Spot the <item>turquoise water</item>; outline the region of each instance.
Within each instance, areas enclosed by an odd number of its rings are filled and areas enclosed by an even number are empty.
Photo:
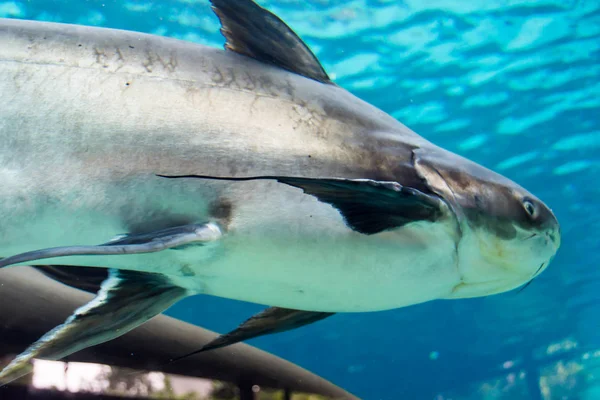
[[[553,208],[562,226],[563,245],[551,267],[523,291],[470,300],[435,302],[389,312],[338,315],[303,329],[253,340],[249,343],[306,367],[365,399],[600,399],[600,312],[600,200],[600,2],[596,0],[393,0],[273,0],[260,2],[284,19],[313,49],[332,78],[340,85],[389,113],[431,141],[504,174],[532,191]],[[207,0],[130,1],[0,1],[0,16],[77,23],[149,32],[221,47],[223,41]],[[171,315],[222,333],[263,307],[205,296],[182,301],[169,311]]]

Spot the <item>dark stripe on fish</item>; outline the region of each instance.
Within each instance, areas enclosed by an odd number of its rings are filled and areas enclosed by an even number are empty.
[[[240,177],[217,177],[198,175],[189,175],[175,176],[157,175],[161,177],[173,179],[178,178],[189,178],[232,181],[274,180],[287,185],[302,189],[305,193],[313,196],[323,202],[331,205],[340,212],[348,226],[355,231],[368,235],[400,227],[408,223],[425,220],[433,222],[442,216],[442,200],[436,196],[426,194],[413,188],[405,187],[396,182],[384,182],[366,179],[349,179],[327,178],[321,179],[294,177],[274,176]]]

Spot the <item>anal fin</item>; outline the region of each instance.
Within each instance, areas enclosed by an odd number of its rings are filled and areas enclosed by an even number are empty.
[[[47,333],[18,356],[0,372],[0,387],[31,372],[31,360],[35,358],[58,360],[80,350],[111,340],[128,332],[164,311],[173,304],[187,295],[187,290],[173,285],[165,275],[112,269],[93,300],[79,308],[62,324]]]
[[[319,321],[335,314],[334,313],[305,311],[276,307],[270,307],[253,316],[244,322],[236,329],[226,334],[219,336],[198,350],[176,358],[170,361],[175,362],[182,359],[199,353],[224,347],[249,339],[270,334],[278,333],[298,328]]]

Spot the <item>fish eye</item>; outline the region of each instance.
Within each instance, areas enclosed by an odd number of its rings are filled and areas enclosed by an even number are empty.
[[[523,202],[523,206],[525,210],[531,218],[534,218],[536,214],[536,208],[534,204],[531,200],[527,199],[524,199]]]

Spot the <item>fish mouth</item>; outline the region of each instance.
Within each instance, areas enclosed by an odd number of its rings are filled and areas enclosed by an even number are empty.
[[[555,254],[558,243],[556,237],[551,237],[552,232],[530,232],[520,232],[520,237],[508,242],[498,239],[491,235],[486,236],[480,232],[467,235],[461,238],[461,248],[458,259],[460,282],[452,288],[449,298],[464,298],[486,296],[509,291],[526,285],[542,273],[549,264]]]
[[[549,263],[549,262],[542,262],[535,272],[528,278],[510,280],[504,279],[493,280],[484,282],[466,282],[462,281],[452,289],[451,294],[448,298],[465,298],[487,296],[506,292],[521,287],[520,291],[525,288],[536,278],[537,278]]]
[[[522,242],[526,242],[530,243],[533,241],[538,241],[537,246],[540,246],[540,250],[546,254],[546,259],[540,266],[533,275],[531,279],[533,279],[543,271],[551,262],[554,258],[560,247],[561,241],[560,234],[557,235],[554,230],[549,230],[542,233],[534,233],[522,239]]]
[[[536,233],[534,233],[530,235],[523,239],[521,240],[525,241],[529,240],[539,235]]]
[[[523,241],[527,241],[533,239],[537,237],[543,236],[546,240],[547,243],[548,239],[552,244],[555,250],[557,250],[560,246],[560,235],[557,235],[554,230],[549,230],[542,234],[543,233],[533,233],[530,235],[522,239]]]
[[[524,277],[520,279],[509,280],[505,279],[492,280],[484,282],[466,282],[462,281],[451,289],[451,293],[445,298],[450,299],[472,298],[493,295],[509,291],[517,288],[531,281],[534,277]]]

